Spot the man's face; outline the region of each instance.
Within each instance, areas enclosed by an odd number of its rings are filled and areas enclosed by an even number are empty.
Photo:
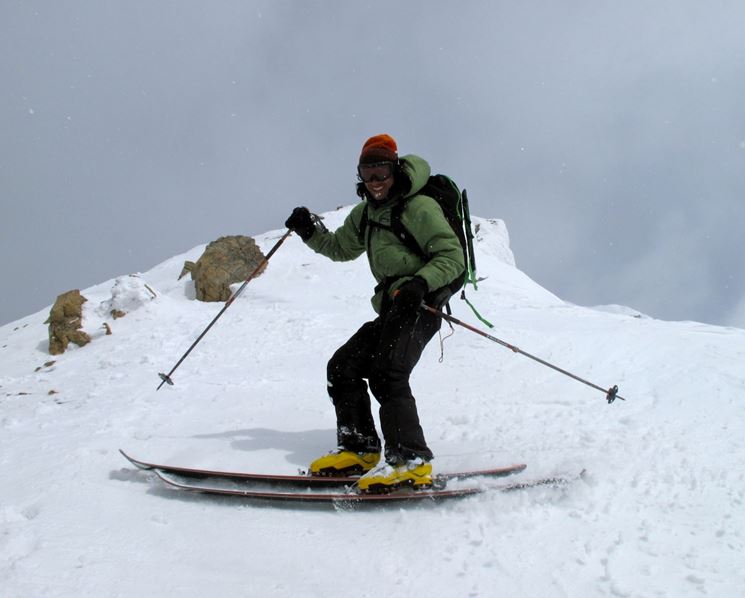
[[[375,201],[382,201],[387,198],[394,183],[394,172],[395,168],[393,162],[382,162],[380,163],[359,165],[358,170],[359,177],[364,183],[367,190]]]

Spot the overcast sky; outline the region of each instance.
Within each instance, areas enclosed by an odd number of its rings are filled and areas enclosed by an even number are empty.
[[[417,153],[468,189],[474,215],[506,220],[518,267],[564,300],[584,305],[624,304],[661,319],[690,320],[745,327],[745,4],[741,0],[561,1],[405,2],[198,0],[0,0],[0,273],[3,287],[0,324],[49,306],[59,293],[147,269],[174,255],[227,234],[257,234],[280,227],[296,204],[321,212],[354,202],[355,168],[361,145],[368,136],[387,131],[397,139],[401,153]]]

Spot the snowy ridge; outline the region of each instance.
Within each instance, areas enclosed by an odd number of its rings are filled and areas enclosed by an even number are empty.
[[[192,282],[177,279],[184,261],[199,258],[203,245],[135,277],[123,276],[86,289],[85,326],[95,337],[91,344],[53,359],[46,351],[46,310],[0,328],[0,583],[2,596],[158,596],[167,591],[183,596],[405,596],[421,594],[425,578],[426,596],[743,596],[745,536],[743,455],[745,451],[745,331],[690,322],[662,322],[616,307],[604,311],[569,305],[517,270],[503,221],[474,219],[479,226],[476,248],[481,284],[469,297],[495,325],[492,334],[605,387],[617,384],[628,401],[606,405],[603,395],[463,329],[444,340],[444,361],[437,341],[431,342],[412,379],[426,436],[436,455],[435,466],[444,469],[528,462],[527,476],[587,470],[586,480],[562,489],[540,488],[509,495],[489,493],[454,504],[349,512],[279,508],[171,493],[121,459],[120,446],[139,457],[197,467],[293,473],[334,444],[334,416],[325,391],[325,365],[332,352],[373,313],[368,303],[373,282],[364,258],[340,265],[315,255],[292,235],[174,375],[175,386],[156,392],[159,371],[168,371],[222,306],[194,302]],[[454,316],[478,325],[467,306],[454,299]],[[340,225],[349,207],[323,215],[329,229]],[[256,238],[266,253],[283,231],[271,231]],[[118,320],[105,317],[112,305],[130,313]]]

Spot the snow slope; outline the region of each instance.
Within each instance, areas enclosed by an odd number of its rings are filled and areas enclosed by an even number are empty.
[[[293,235],[273,257],[265,274],[253,281],[173,376],[177,385],[156,392],[159,371],[168,371],[222,306],[194,302],[191,282],[176,280],[184,260],[198,258],[203,246],[171,259],[137,277],[125,276],[85,290],[86,327],[95,337],[91,344],[53,359],[46,351],[46,310],[0,328],[0,597],[201,596],[343,597],[452,596],[745,596],[745,366],[745,331],[695,323],[657,321],[622,308],[589,309],[564,303],[516,269],[503,222],[477,219],[479,273],[486,278],[470,297],[496,326],[492,334],[605,387],[617,384],[626,400],[607,405],[602,394],[460,328],[444,342],[444,362],[437,340],[430,344],[412,378],[424,428],[440,469],[528,462],[524,477],[586,470],[585,479],[564,488],[540,488],[508,494],[491,493],[444,504],[335,511],[332,507],[302,509],[183,494],[163,488],[148,473],[136,471],[117,453],[120,446],[138,457],[184,465],[293,473],[334,444],[334,412],[325,393],[325,363],[334,350],[372,314],[368,299],[373,282],[363,259],[338,265],[312,253]],[[283,233],[274,230],[256,238],[265,253]],[[453,301],[455,316],[479,325],[463,302]],[[348,208],[324,215],[330,228],[339,225]],[[105,319],[112,305],[130,312],[123,319]],[[104,335],[104,319],[114,334]]]

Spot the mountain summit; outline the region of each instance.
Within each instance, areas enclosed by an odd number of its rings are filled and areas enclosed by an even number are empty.
[[[172,493],[121,459],[119,447],[148,460],[242,471],[294,473],[335,442],[335,417],[325,389],[325,362],[348,335],[373,315],[369,300],[374,283],[363,259],[338,265],[316,255],[292,235],[175,373],[175,385],[156,392],[159,371],[169,370],[221,307],[194,300],[193,282],[177,279],[185,260],[198,259],[203,245],[134,277],[120,277],[84,290],[84,325],[93,341],[53,359],[46,350],[45,310],[0,328],[0,585],[3,596],[202,596],[429,596],[655,596],[742,595],[745,540],[743,456],[745,452],[745,331],[690,322],[662,322],[619,307],[593,309],[567,304],[516,268],[504,222],[475,218],[479,290],[468,290],[469,298],[495,326],[491,334],[605,387],[618,384],[626,401],[607,405],[602,394],[463,329],[442,328],[442,341],[430,343],[411,381],[437,470],[527,462],[526,477],[585,470],[584,480],[562,488],[538,488],[510,494],[489,493],[440,506],[386,508],[369,511],[298,510]],[[451,302],[456,317],[481,327],[465,304],[455,297]],[[272,231],[255,238],[266,252],[285,231]],[[329,229],[338,226],[349,209],[323,214]],[[112,305],[128,314],[107,321]]]

